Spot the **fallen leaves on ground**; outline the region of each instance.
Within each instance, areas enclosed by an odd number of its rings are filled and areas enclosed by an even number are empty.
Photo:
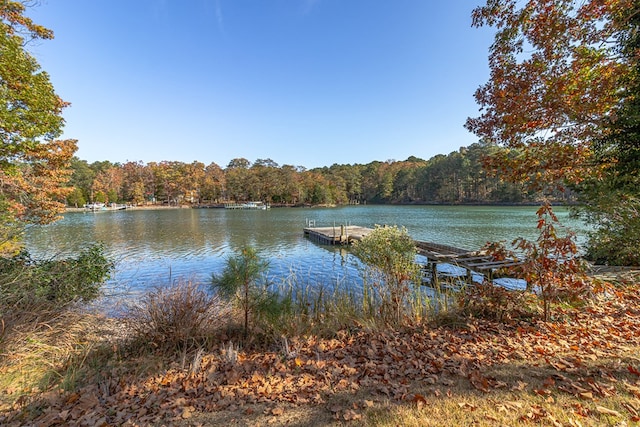
[[[297,350],[295,358],[288,358],[279,351],[240,352],[237,360],[229,361],[222,352],[203,355],[196,369],[171,369],[146,378],[114,374],[72,393],[52,392],[42,395],[37,403],[42,410],[39,416],[29,420],[30,425],[140,425],[190,418],[196,413],[233,410],[250,415],[253,404],[266,404],[268,416],[280,417],[289,405],[321,405],[332,395],[367,389],[370,398],[359,403],[328,407],[337,421],[357,421],[377,398],[413,404],[420,409],[429,405],[425,396],[414,391],[417,383],[439,398],[447,399],[439,389],[450,387],[456,378],[466,381],[485,396],[498,389],[539,394],[543,401],[553,401],[553,394],[564,392],[579,399],[571,411],[581,417],[617,417],[637,421],[640,417],[639,364],[591,370],[590,362],[607,358],[615,361],[621,350],[640,346],[640,299],[636,288],[610,294],[610,298],[580,309],[568,309],[557,313],[567,320],[545,323],[508,325],[469,318],[469,327],[462,329],[420,327],[398,330],[339,332],[334,339],[307,338],[291,339]],[[521,378],[509,384],[487,374],[488,368],[516,362],[546,368],[554,372],[535,388]],[[543,420],[552,425],[561,425],[544,406],[523,407],[517,401],[495,404],[498,411],[524,413],[519,420],[536,423]],[[598,402],[621,391],[636,400],[614,409]],[[20,425],[24,420],[24,412],[16,408],[0,415],[0,423]],[[476,405],[462,402],[460,409],[474,411]]]

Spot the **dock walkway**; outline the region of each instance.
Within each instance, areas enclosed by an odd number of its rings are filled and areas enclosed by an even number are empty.
[[[427,258],[431,271],[432,277],[437,277],[437,263],[446,263],[466,269],[468,280],[471,280],[472,273],[476,272],[484,275],[491,279],[495,271],[505,268],[521,265],[524,261],[516,259],[495,260],[492,256],[482,251],[474,251],[437,243],[415,240],[417,253]],[[333,245],[347,245],[359,240],[371,232],[371,228],[347,225],[329,227],[304,227],[304,236],[320,244]]]
[[[331,245],[342,244],[350,244],[361,239],[372,231],[372,229],[365,227],[346,225],[339,225],[341,226],[325,227],[310,227],[304,228],[304,235],[309,238],[321,244],[327,244]]]

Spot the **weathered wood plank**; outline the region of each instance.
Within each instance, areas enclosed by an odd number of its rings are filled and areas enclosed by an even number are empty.
[[[365,227],[340,225],[342,226],[326,227],[308,227],[303,229],[304,235],[323,244],[328,244],[332,245],[339,244],[350,244],[361,239],[372,231],[372,229]]]

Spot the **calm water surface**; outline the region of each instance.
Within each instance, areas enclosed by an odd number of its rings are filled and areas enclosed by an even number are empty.
[[[264,211],[209,209],[132,210],[108,212],[67,213],[63,220],[45,227],[30,229],[26,239],[28,249],[35,254],[47,257],[72,253],[82,247],[94,242],[105,242],[107,253],[117,261],[116,272],[110,284],[136,292],[177,279],[184,279],[208,282],[211,274],[220,272],[224,266],[226,258],[246,244],[255,247],[270,264],[269,274],[275,281],[294,276],[300,282],[330,284],[346,280],[358,280],[357,262],[345,248],[318,245],[304,238],[302,230],[310,219],[318,226],[347,224],[371,227],[377,224],[404,226],[415,239],[447,244],[469,249],[478,249],[488,241],[505,240],[509,242],[518,237],[536,239],[536,207],[438,206],[350,206],[337,208],[287,208]],[[578,233],[579,243],[585,240],[585,227],[577,220],[570,218],[566,209],[557,208],[556,212],[562,222]]]

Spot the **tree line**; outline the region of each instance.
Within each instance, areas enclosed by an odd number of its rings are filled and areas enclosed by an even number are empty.
[[[107,161],[89,163],[77,158],[72,159],[71,191],[67,199],[68,206],[80,207],[89,202],[143,204],[216,204],[232,201],[258,200],[277,205],[335,205],[370,203],[519,203],[533,202],[540,197],[540,193],[528,190],[524,186],[504,181],[498,176],[489,176],[483,168],[483,160],[499,147],[477,143],[445,155],[438,155],[426,160],[411,156],[403,161],[374,161],[367,164],[335,164],[329,167],[309,169],[300,166],[280,165],[270,159],[257,159],[253,163],[243,158],[232,159],[224,169],[214,162],[207,165],[199,161],[187,163],[177,161],[112,163]]]
[[[640,131],[640,54],[640,2],[636,0],[568,0],[515,2],[511,0],[490,0],[472,11],[472,26],[495,29],[494,43],[489,47],[489,79],[474,94],[480,109],[477,117],[469,117],[464,126],[482,142],[427,160],[411,157],[403,161],[376,162],[309,169],[290,165],[281,166],[270,159],[233,159],[225,169],[214,163],[164,161],[157,163],[128,162],[120,165],[107,162],[88,163],[73,157],[78,145],[74,139],[60,140],[64,124],[62,113],[68,103],[57,96],[49,77],[27,49],[33,41],[52,39],[54,32],[31,21],[24,13],[31,2],[8,0],[0,2],[0,253],[13,253],[19,245],[26,225],[55,222],[67,204],[78,206],[91,201],[171,204],[255,200],[276,204],[417,203],[514,203],[540,201],[550,196],[567,200],[577,195],[581,208],[579,212],[595,230],[590,237],[590,255],[601,262],[639,264],[640,206]]]

